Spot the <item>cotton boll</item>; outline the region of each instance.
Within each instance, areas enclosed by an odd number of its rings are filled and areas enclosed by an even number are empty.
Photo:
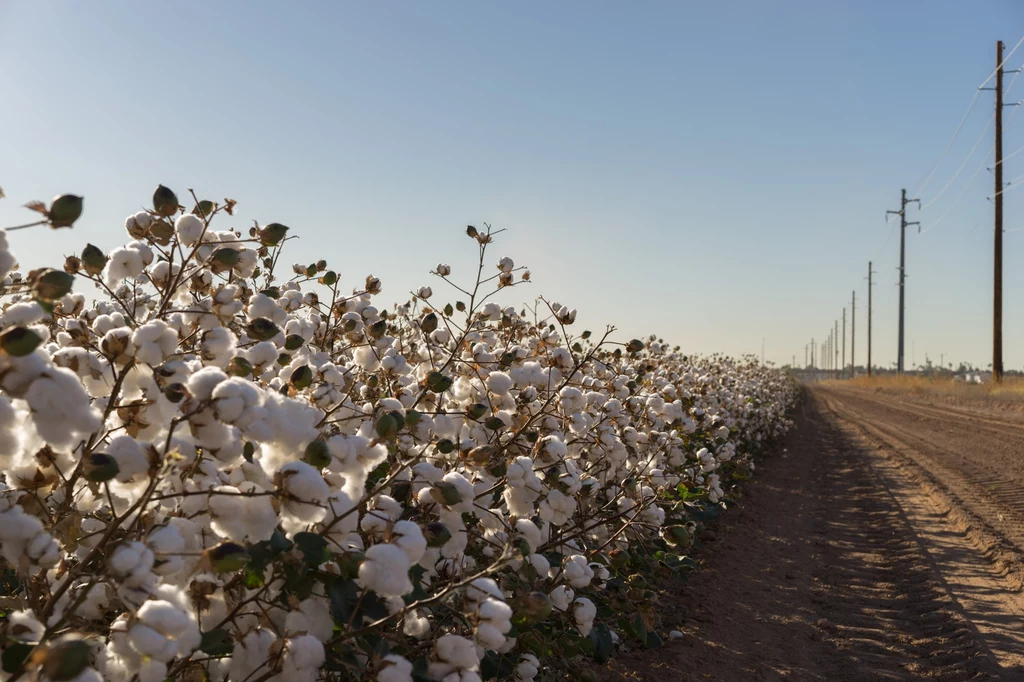
[[[557,526],[563,525],[568,522],[572,515],[576,510],[576,500],[557,490],[551,490],[545,499],[540,502],[539,509],[539,514],[542,519],[551,523]]]
[[[177,555],[185,552],[185,540],[178,526],[174,525],[165,525],[151,530],[146,540],[147,546],[153,551],[155,559],[153,571],[160,575],[170,575],[179,571],[184,567],[184,561]]]
[[[320,667],[324,662],[326,657],[323,645],[317,638],[309,635],[299,635],[288,639],[285,646],[281,672],[282,677],[290,682],[313,682],[316,678]]]
[[[574,622],[581,635],[586,636],[589,634],[593,626],[597,611],[596,605],[591,600],[584,597],[578,597],[573,603],[573,611],[572,611]]]
[[[109,287],[114,287],[127,278],[140,277],[145,267],[142,254],[139,250],[121,247],[114,250],[109,254],[107,263],[102,274]]]
[[[87,393],[76,375],[67,368],[51,367],[32,382],[23,396],[31,408],[33,421],[38,432],[48,443],[61,447],[69,445],[74,439],[98,430],[101,424],[101,413],[93,406]]]
[[[426,549],[427,542],[419,526],[411,521],[397,521],[392,528],[391,535],[391,543],[397,546],[406,554],[410,565],[416,564],[422,557]]]
[[[538,659],[535,655],[529,653],[525,653],[520,655],[514,674],[516,682],[533,682],[540,668],[540,663]]]
[[[164,682],[167,677],[168,668],[166,663],[155,658],[145,659],[141,661],[138,673],[139,682]]]
[[[135,348],[135,357],[140,362],[151,365],[158,365],[177,351],[177,335],[175,331],[169,328],[167,324],[161,320],[153,320],[137,328],[132,335],[132,343]]]
[[[235,643],[231,656],[230,679],[235,680],[243,680],[247,679],[268,660],[271,646],[277,639],[272,631],[262,628],[251,631]]]
[[[186,387],[193,398],[200,401],[208,401],[212,396],[213,391],[219,383],[227,380],[228,376],[220,369],[216,367],[205,367],[191,374],[186,383]]]
[[[513,614],[512,608],[503,602],[489,597],[481,603],[476,614],[478,618],[475,633],[477,642],[486,648],[497,649],[505,643],[505,635],[512,629],[510,620]]]
[[[297,518],[309,523],[321,521],[326,515],[325,505],[330,493],[329,489],[321,474],[313,467],[303,461],[296,461],[282,466],[277,475],[278,485],[287,496],[283,504],[284,509]]]
[[[128,482],[137,477],[141,477],[148,473],[150,466],[148,457],[142,446],[132,437],[125,435],[121,435],[113,438],[105,449],[107,454],[117,462],[118,468],[117,481]]]
[[[289,612],[285,624],[288,633],[305,633],[313,636],[322,642],[326,642],[332,636],[334,624],[329,605],[326,600],[315,597],[310,597],[299,603],[297,610]]]
[[[540,530],[531,520],[522,518],[516,521],[515,528],[527,543],[532,551],[539,549],[542,543]]]
[[[403,633],[416,639],[421,640],[428,636],[431,628],[429,619],[419,614],[417,610],[413,610],[406,612],[403,618]]]
[[[560,611],[567,611],[575,595],[574,591],[566,585],[559,585],[552,590],[549,594],[553,607]]]
[[[594,575],[593,569],[589,566],[585,557],[581,555],[573,555],[564,560],[562,568],[564,574],[563,578],[568,581],[571,586],[575,588],[582,588],[589,585]]]
[[[475,670],[479,664],[479,659],[476,646],[473,641],[457,635],[444,635],[435,642],[432,660],[429,664],[428,671],[431,676],[436,679],[445,679],[451,673]]]
[[[358,571],[358,582],[361,586],[385,597],[392,596],[400,597],[413,591],[413,587],[408,574],[411,565],[405,552],[397,546],[388,544],[379,544],[371,547],[366,551],[365,558]]]
[[[412,682],[413,678],[412,676],[413,664],[406,659],[396,654],[389,654],[382,659],[381,663],[381,667],[375,678],[376,682]]]

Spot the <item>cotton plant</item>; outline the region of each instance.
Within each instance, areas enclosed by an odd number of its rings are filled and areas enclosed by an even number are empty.
[[[439,263],[405,301],[388,307],[381,298],[387,284],[370,274],[350,287],[325,259],[305,265],[281,260],[293,231],[277,221],[235,229],[235,201],[186,200],[160,185],[147,208],[126,217],[124,245],[105,251],[92,243],[57,267],[21,272],[14,255],[19,233],[0,231],[0,564],[10,608],[2,620],[3,679],[228,680],[534,680],[570,668],[578,655],[603,660],[624,635],[651,646],[648,580],[654,571],[682,568],[702,522],[727,507],[734,484],[754,472],[753,458],[788,430],[796,386],[784,374],[747,360],[688,356],[654,336],[622,343],[576,328],[576,308],[540,297],[530,306],[514,306],[512,289],[530,284],[530,271],[507,255],[492,256],[499,230],[466,228],[477,255],[469,268]],[[82,198],[64,194],[49,204],[29,204],[44,218],[22,227],[70,228],[82,214]]]

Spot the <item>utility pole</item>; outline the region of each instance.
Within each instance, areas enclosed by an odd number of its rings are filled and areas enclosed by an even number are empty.
[[[868,278],[868,329],[867,340],[868,344],[867,351],[867,374],[870,378],[872,370],[872,362],[871,358],[872,344],[872,274],[873,276],[872,262],[869,261]]]
[[[906,189],[901,189],[901,207],[899,211],[886,211],[887,214],[898,214],[900,218],[900,227],[901,231],[900,246],[899,287],[899,324],[898,339],[897,372],[902,374],[904,370],[904,329],[905,307],[905,230],[908,225],[919,225],[919,222],[906,222],[906,207],[908,203],[918,202],[920,208],[920,203],[918,199],[906,199]]]
[[[993,347],[992,378],[993,382],[1001,382],[1003,372],[1002,341],[1002,279],[1003,209],[1003,178],[1002,121],[1003,99],[1003,41],[997,41],[996,52],[995,121],[995,164],[994,169],[995,181],[994,208],[994,279],[993,302]]]
[[[834,331],[834,348],[833,346],[834,354],[833,375],[838,379],[839,359],[839,336],[838,338],[839,329],[838,318],[834,323],[835,326]]]
[[[855,291],[852,292],[851,315],[851,350],[850,373],[850,377],[852,380],[855,376],[855,325],[855,317],[856,295]]]
[[[842,364],[840,365],[841,377],[845,379],[846,373],[846,351],[845,347],[846,337],[846,307],[843,308],[842,323]]]

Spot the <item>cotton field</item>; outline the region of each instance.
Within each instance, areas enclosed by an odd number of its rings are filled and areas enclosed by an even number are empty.
[[[611,328],[593,333],[575,327],[576,310],[522,286],[530,279],[519,254],[503,255],[497,231],[470,227],[454,265],[436,264],[410,301],[391,307],[386,283],[368,275],[352,290],[352,262],[289,264],[287,243],[297,233],[280,222],[234,231],[234,202],[187,200],[161,185],[150,208],[125,218],[126,245],[106,251],[92,244],[49,269],[21,272],[15,263],[19,240],[76,223],[84,203],[71,195],[31,207],[41,214],[40,224],[27,231],[0,231],[0,469],[0,566],[3,570],[2,679],[161,682],[166,679],[248,682],[375,679],[381,682],[557,679],[572,671],[580,657],[603,662],[619,647],[658,646],[660,638],[650,587],[655,575],[690,570],[688,554],[702,526],[729,506],[731,486],[753,474],[753,456],[788,429],[797,387],[785,374],[750,361],[690,356],[655,337],[622,343]],[[536,307],[507,307],[528,298]]]

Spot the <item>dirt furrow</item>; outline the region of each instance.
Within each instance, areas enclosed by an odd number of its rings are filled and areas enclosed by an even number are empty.
[[[658,651],[624,652],[614,663],[608,679],[753,680],[793,680],[855,682],[873,680],[965,680],[1024,679],[1008,619],[1020,614],[1007,575],[959,524],[965,516],[924,478],[910,476],[891,455],[877,449],[888,430],[871,440],[851,426],[833,394],[810,393],[802,408],[786,451],[763,463],[740,508],[726,516],[719,537],[724,539],[701,552],[702,568],[680,589],[666,592],[664,612],[679,615],[667,625],[678,627],[685,636]],[[900,447],[925,447],[920,440]]]

